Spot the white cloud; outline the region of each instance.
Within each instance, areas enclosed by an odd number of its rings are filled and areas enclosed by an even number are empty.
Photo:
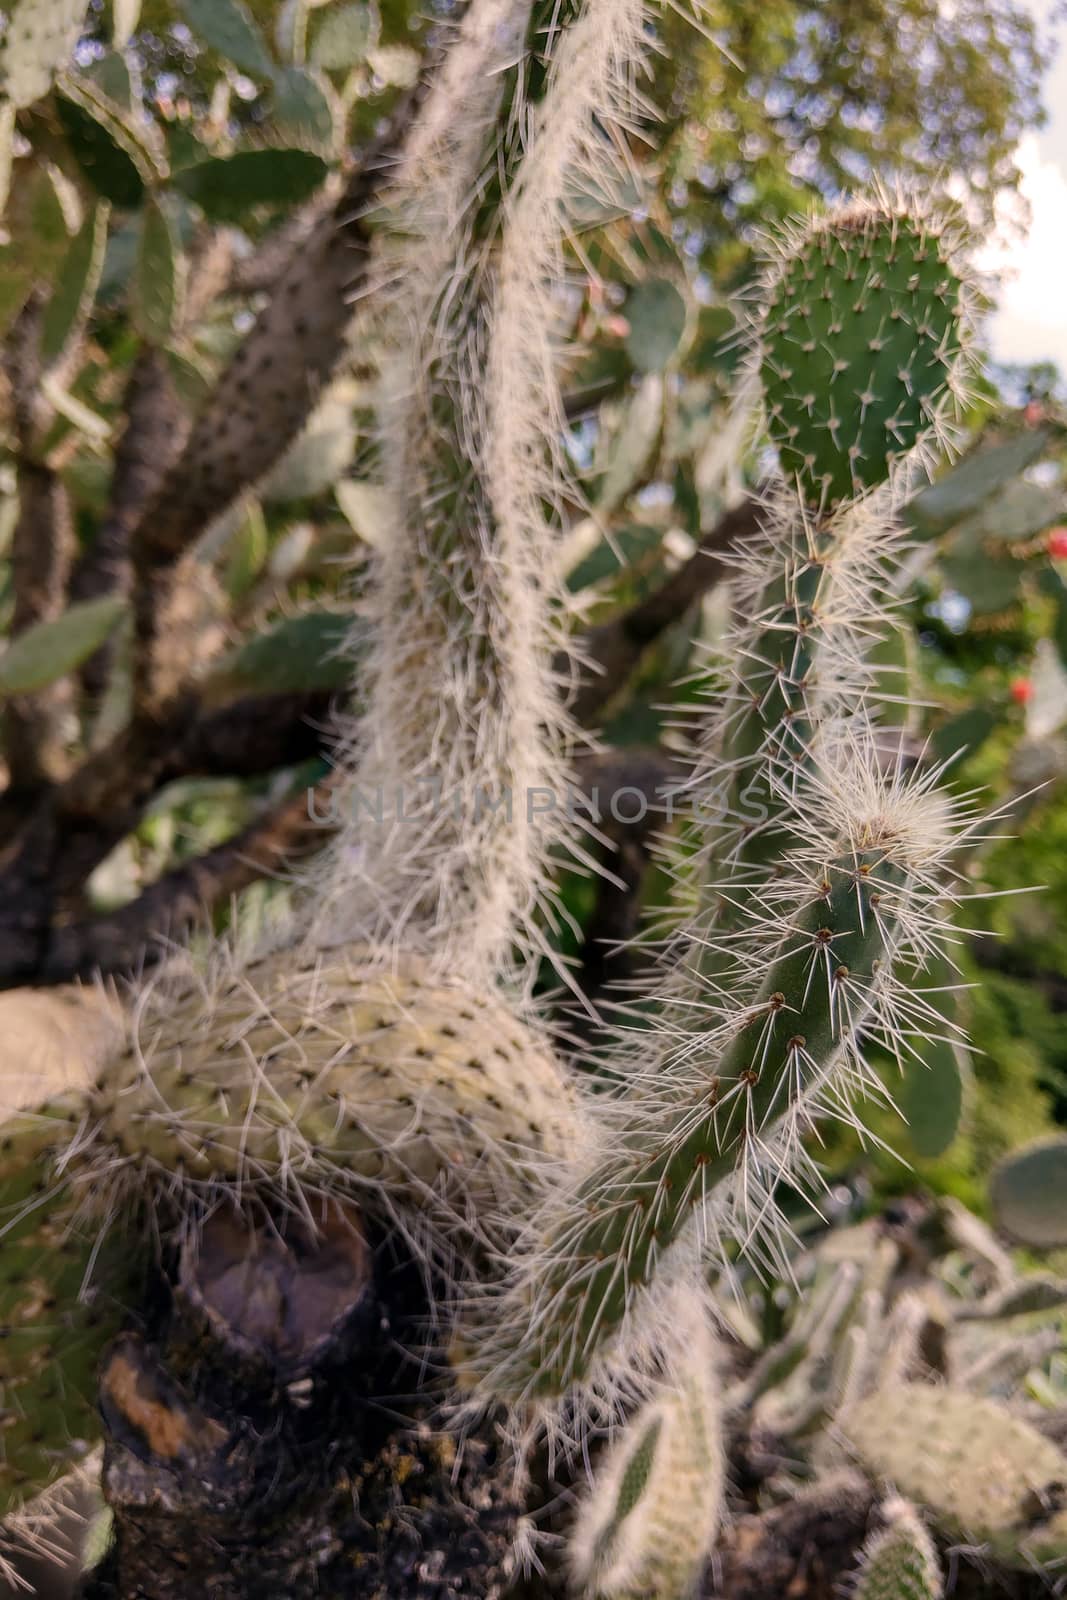
[[[1006,362],[1056,361],[1067,375],[1067,176],[1056,162],[1043,158],[1036,135],[1028,133],[1021,142],[1016,157],[1022,175],[1021,190],[1031,209],[1031,220],[1025,235],[1011,234],[1006,226],[981,254],[976,263],[982,272],[995,272],[1001,278],[997,310],[988,329],[994,356]]]

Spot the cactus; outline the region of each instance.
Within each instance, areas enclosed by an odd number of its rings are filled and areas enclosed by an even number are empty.
[[[88,9],[87,0],[19,0],[10,13],[7,30],[0,48],[0,90],[16,108],[27,107],[48,92],[56,73],[65,66],[74,49]]]
[[[743,333],[748,351],[742,399],[761,389],[768,436],[779,449],[783,478],[768,492],[760,532],[737,556],[740,622],[728,641],[726,690],[705,722],[693,784],[702,798],[701,826],[693,830],[683,874],[696,884],[705,920],[720,931],[737,919],[729,885],[767,872],[790,840],[775,777],[789,781],[811,759],[816,727],[836,717],[852,715],[876,698],[879,675],[870,651],[888,629],[892,577],[902,539],[893,512],[917,469],[948,439],[950,424],[972,364],[973,290],[952,223],[900,196],[880,194],[872,201],[845,204],[821,218],[787,231],[768,257]],[[881,325],[891,330],[896,363],[914,390],[918,413],[909,422],[894,416],[892,447],[871,434],[905,380],[895,373],[881,402],[866,402],[867,389],[886,387],[865,347],[882,342]],[[858,260],[891,262],[890,281],[911,252],[926,253],[919,281],[904,291],[885,286],[872,265],[859,274]],[[944,328],[934,356],[914,356],[930,381],[921,383],[908,366],[919,342],[914,325]],[[834,319],[834,332],[811,348],[809,317]],[[710,944],[700,959],[706,980],[719,981],[723,966]],[[818,295],[793,304],[797,286],[810,282]],[[856,281],[863,282],[862,309],[855,309]],[[804,476],[809,459],[821,477]],[[821,369],[843,362],[834,378]]]
[[[838,1424],[847,1443],[870,1473],[893,1482],[900,1492],[928,1508],[940,1525],[957,1537],[983,1545],[1003,1564],[1024,1568],[1062,1560],[1067,1554],[1067,1514],[1062,1507],[1062,1488],[1067,1479],[1067,1456],[1028,1423],[996,1401],[931,1385],[908,1383],[888,1386],[849,1409]]]
[[[968,828],[967,810],[936,791],[937,771],[908,778],[874,745],[867,712],[901,485],[941,439],[965,374],[970,294],[952,230],[893,196],[844,206],[791,232],[766,273],[748,335],[783,473],[767,496],[762,531],[738,559],[743,619],[722,709],[704,715],[697,791],[725,803],[688,827],[684,867],[701,903],[661,955],[664,1002],[652,1029],[618,1040],[603,1083],[586,1092],[556,1057],[530,995],[551,901],[552,852],[581,838],[559,806],[574,738],[556,681],[566,628],[553,523],[566,486],[552,328],[578,179],[610,189],[618,153],[610,131],[637,111],[630,77],[646,46],[642,0],[583,0],[560,22],[556,0],[471,0],[423,97],[375,227],[375,273],[367,318],[381,362],[379,441],[388,518],[347,650],[360,658],[361,709],[339,728],[338,839],[310,872],[274,945],[248,954],[221,943],[138,987],[127,1043],[100,1068],[89,1091],[17,1124],[12,1241],[43,1254],[65,1303],[77,1304],[73,1270],[121,1296],[111,1225],[132,1196],[162,1237],[191,1228],[222,1199],[309,1216],[324,1194],[356,1196],[375,1228],[398,1227],[427,1271],[435,1329],[455,1317],[454,1371],[473,1407],[509,1407],[510,1438],[523,1438],[531,1418],[575,1432],[632,1411],[576,1516],[570,1574],[588,1596],[678,1598],[694,1586],[719,1524],[720,1428],[704,1258],[776,1264],[786,1251],[775,1191],[815,1175],[802,1138],[822,1113],[856,1120],[853,1100],[878,1087],[863,1054],[867,1038],[905,1055],[938,1019],[920,989],[943,934],[944,865]],[[844,1271],[753,1380],[746,1401],[798,1438],[837,1409],[839,1430],[877,1475],[897,1447],[878,1407],[937,1417],[936,1473],[909,1462],[900,1482],[950,1526],[959,1506],[931,1501],[953,1455],[959,1397],[907,1383],[926,1313],[916,1296],[899,1295],[888,1316],[884,1250],[867,1277]],[[138,318],[141,335],[162,345],[177,322],[178,252],[155,197],[167,165],[133,138],[120,109],[78,79],[56,101],[73,152],[104,194],[145,209]],[[172,183],[210,219],[312,193],[328,173],[333,133],[322,120],[312,148],[238,149],[176,167]],[[293,7],[292,68],[280,74],[243,5],[188,4],[206,42],[273,85],[279,118],[335,113],[331,93],[300,66],[302,22]],[[7,1467],[37,1489],[69,1459],[61,1430],[93,1419],[52,1405],[40,1440],[17,1417]],[[983,1489],[968,1525],[1044,1559],[1062,1538],[1055,1510],[1036,1532]],[[37,1404],[46,1299],[9,1302],[25,1333],[7,1383]],[[73,1264],[45,1248],[67,1221],[87,1227]],[[71,1340],[71,1382],[86,1383],[97,1344]],[[1016,1421],[997,1414],[997,1451],[1014,1451]],[[547,24],[552,44],[547,75],[529,59]],[[890,1536],[868,1555],[864,1583],[888,1556]],[[44,1208],[26,1207],[30,1188],[44,1182]],[[683,336],[672,300],[665,334]],[[783,1372],[793,1388],[767,1398]]]
[[[1067,1187],[1067,1137],[1054,1135],[1031,1144],[1005,1158],[992,1174],[990,1197],[997,1224],[1017,1241],[1039,1249],[1053,1249],[1067,1244],[1067,1205],[1063,1202]]]
[[[943,1588],[939,1559],[931,1538],[913,1506],[897,1496],[883,1503],[881,1514],[886,1526],[870,1538],[863,1551],[858,1577],[853,1594],[854,1600],[942,1600]]]
[[[784,238],[780,256],[770,265],[760,300],[759,367],[765,398],[768,434],[780,453],[783,472],[805,502],[817,507],[845,503],[888,479],[896,459],[913,454],[938,437],[960,385],[960,312],[967,285],[954,264],[955,242],[941,222],[895,204],[889,196],[843,207]]]
[[[737,999],[707,1000],[706,1030],[667,1043],[643,1087],[622,1092],[619,1119],[569,1194],[551,1197],[530,1235],[525,1269],[511,1291],[509,1312],[485,1346],[490,1383],[518,1395],[560,1393],[591,1375],[636,1306],[655,1316],[650,1288],[670,1247],[694,1229],[714,1248],[720,1227],[751,1240],[754,1227],[768,1228],[775,1185],[800,1157],[798,1134],[823,1107],[839,1110],[867,1079],[858,1029],[894,1032],[900,996],[892,968],[926,947],[936,914],[940,865],[956,839],[952,809],[924,783],[899,779],[888,787],[855,751],[832,785],[824,776],[789,802],[811,842],[763,893],[744,939],[730,938]]]
[[[387,212],[398,236],[386,241],[381,275],[398,288],[386,297],[380,332],[385,348],[381,441],[393,526],[380,542],[371,649],[364,659],[367,707],[348,734],[351,786],[340,807],[352,839],[341,850],[372,863],[363,883],[325,871],[317,885],[313,938],[326,944],[353,939],[413,945],[484,982],[513,967],[512,946],[540,952],[551,848],[576,833],[561,805],[571,735],[552,665],[565,642],[550,519],[566,480],[561,454],[562,418],[551,336],[564,230],[578,175],[613,173],[614,147],[601,131],[629,110],[629,70],[643,48],[641,3],[593,0],[562,35],[542,97],[519,114],[527,67],[516,40],[555,23],[555,7],[498,0],[470,12],[410,146]],[[498,122],[508,130],[529,129],[508,194],[494,181]],[[406,817],[373,818],[373,806],[400,793],[410,808]]]
[[[717,1533],[721,1512],[723,1477],[720,1410],[715,1377],[716,1347],[702,1296],[684,1287],[672,1298],[661,1380],[655,1393],[640,1406],[597,1467],[592,1491],[579,1506],[569,1552],[573,1582],[591,1600],[685,1600],[697,1583]]]
[[[413,1211],[445,1205],[449,1223],[438,1254],[448,1255],[457,1223],[477,1224],[477,1208],[523,1187],[523,1172],[542,1158],[565,1159],[580,1128],[576,1100],[547,1045],[498,1001],[459,982],[436,979],[415,957],[386,965],[370,952],[348,951],[302,961],[289,949],[236,967],[220,955],[214,971],[169,969],[143,997],[133,1044],[101,1073],[89,1103],[96,1136],[70,1158],[72,1169],[106,1170],[120,1186],[142,1194],[152,1181],[165,1192],[179,1171],[191,1200],[198,1189],[208,1201],[220,1187],[245,1192],[262,1189],[298,1204],[301,1189],[350,1184],[394,1207],[408,1197]]]

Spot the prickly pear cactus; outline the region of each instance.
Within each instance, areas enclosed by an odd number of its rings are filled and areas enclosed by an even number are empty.
[[[882,1505],[881,1514],[887,1526],[869,1540],[864,1550],[857,1582],[853,1592],[854,1600],[941,1600],[943,1589],[939,1558],[929,1534],[914,1508],[906,1501],[895,1497]]]
[[[960,1538],[985,1546],[1003,1564],[1024,1569],[1063,1560],[1067,1553],[1067,1511],[1063,1504],[1063,1487],[1067,1480],[1067,1456],[1035,1428],[998,1402],[936,1385],[906,1383],[887,1386],[848,1409],[839,1422],[843,1438],[869,1472],[894,1484],[902,1494],[926,1507],[942,1528]]]
[[[885,481],[894,463],[937,436],[955,399],[960,355],[960,325],[966,289],[954,263],[957,241],[943,225],[885,199],[849,205],[787,238],[769,275],[759,328],[759,372],[764,391],[769,435],[777,447],[786,479],[796,484],[803,500],[817,507],[847,501]]]
[[[190,1185],[263,1185],[277,1191],[331,1181],[363,1186],[388,1198],[463,1195],[465,1204],[511,1193],[541,1158],[562,1159],[571,1151],[580,1126],[576,1099],[547,1044],[494,997],[433,975],[417,958],[378,958],[365,950],[301,960],[295,951],[284,951],[243,967],[187,977],[170,972],[143,1010],[134,1044],[101,1074],[90,1102],[99,1140],[113,1149],[118,1169],[134,1185],[181,1171]],[[91,1164],[101,1159],[97,1143],[86,1155]]]
[[[667,1346],[658,1391],[635,1412],[596,1468],[593,1490],[579,1506],[571,1542],[570,1565],[575,1586],[591,1600],[685,1600],[698,1581],[718,1531],[723,1488],[722,1431],[715,1338],[702,1297],[690,1289],[680,1289],[666,1303]]]
[[[990,1199],[997,1222],[1014,1240],[1038,1249],[1053,1249],[1067,1244],[1067,1206],[1064,1199],[1067,1188],[1067,1137],[1052,1135],[1010,1154],[995,1168],[990,1185]]]

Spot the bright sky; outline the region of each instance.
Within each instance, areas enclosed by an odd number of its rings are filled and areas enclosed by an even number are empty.
[[[1028,235],[991,248],[981,257],[980,266],[1006,271],[997,312],[990,329],[994,357],[1011,363],[1054,359],[1067,377],[1067,29],[1058,29],[1060,48],[1045,78],[1044,97],[1050,120],[1040,133],[1025,136],[1017,157],[1023,175],[1022,188],[1032,210]],[[1050,11],[1052,0],[1028,0],[1033,12],[1043,24]]]

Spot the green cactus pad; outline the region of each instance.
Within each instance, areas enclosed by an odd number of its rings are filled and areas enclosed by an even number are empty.
[[[1040,1249],[1052,1249],[1067,1245],[1067,1136],[1055,1135],[1034,1142],[1004,1159],[994,1171],[990,1188],[993,1212],[998,1225],[1020,1243]]]
[[[952,1536],[986,1544],[999,1561],[1022,1569],[1067,1558],[1067,1512],[1062,1505],[1063,1486],[1067,1483],[1067,1455],[1004,1405],[967,1392],[918,1383],[901,1383],[885,1387],[848,1410],[839,1423],[844,1437],[870,1474],[893,1483],[901,1493],[925,1506],[942,1528]]]
[[[939,1560],[929,1534],[914,1509],[905,1501],[893,1499],[882,1508],[889,1525],[870,1540],[864,1552],[859,1576],[854,1592],[854,1600],[941,1600],[943,1589]]]
[[[213,993],[199,977],[163,988],[140,1022],[136,1044],[105,1070],[93,1098],[102,1137],[133,1165],[206,1183],[355,1179],[396,1196],[435,1188],[488,1197],[495,1194],[503,1171],[512,1186],[518,1169],[546,1154],[562,1155],[571,1149],[576,1127],[575,1100],[552,1054],[497,1001],[464,987],[436,981],[410,960],[386,971],[367,965],[364,957],[334,953],[302,970],[293,953],[267,958],[220,979]]]
[[[0,1519],[10,1516],[77,1465],[101,1432],[96,1404],[96,1368],[103,1347],[119,1326],[131,1277],[127,1251],[121,1268],[113,1247],[79,1225],[73,1192],[50,1172],[52,1156],[66,1144],[83,1111],[80,1096],[69,1095],[47,1105],[40,1114],[15,1116],[0,1126],[0,1434]]]
[[[815,222],[786,246],[768,279],[760,327],[759,372],[765,395],[769,430],[787,479],[797,483],[805,500],[818,506],[846,501],[887,480],[892,462],[934,437],[950,402],[961,347],[964,287],[939,228],[886,205],[849,205]]]

